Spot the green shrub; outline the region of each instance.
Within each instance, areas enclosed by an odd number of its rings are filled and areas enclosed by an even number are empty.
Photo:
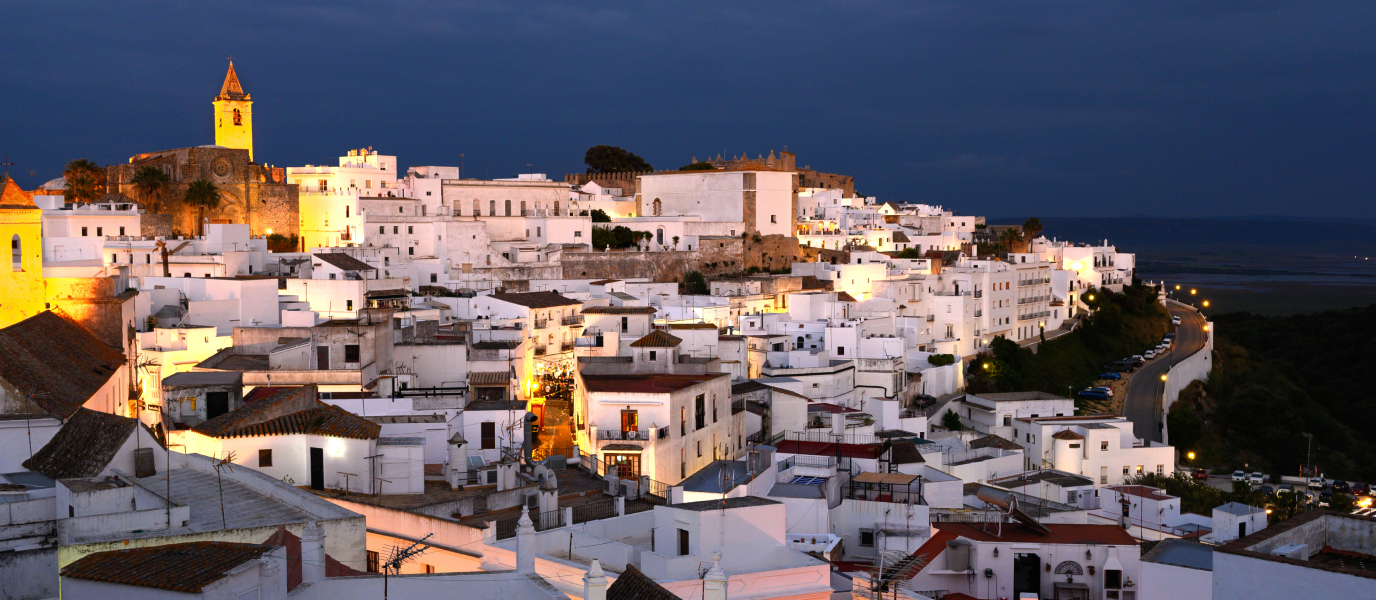
[[[943,366],[952,364],[956,361],[956,357],[951,354],[935,354],[927,356],[928,363],[934,366]]]

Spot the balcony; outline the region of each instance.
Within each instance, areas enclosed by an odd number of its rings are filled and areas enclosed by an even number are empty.
[[[597,430],[597,439],[600,441],[609,441],[613,440],[624,441],[649,441],[653,439],[651,434],[653,430],[629,430],[625,431],[617,430]]]
[[[982,298],[983,294],[983,290],[975,290],[973,293],[973,297],[976,298]]]
[[[976,310],[975,312],[974,310],[974,317],[977,318],[982,317],[984,311],[980,310]]]
[[[561,318],[561,325],[570,326],[582,325],[584,321],[582,314],[578,315],[574,315]]]
[[[534,347],[534,356],[544,356],[546,353],[546,347],[542,345]]]
[[[546,320],[535,320],[533,329],[540,330],[547,328],[549,322],[546,318]]]
[[[935,320],[935,315],[930,314],[926,316],[926,321],[929,322],[934,322]]]
[[[575,344],[571,341],[566,341],[560,344],[560,348],[561,352],[567,352],[572,350]]]

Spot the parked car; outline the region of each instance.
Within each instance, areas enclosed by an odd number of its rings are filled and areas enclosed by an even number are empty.
[[[1146,359],[1141,355],[1134,355],[1130,358],[1136,365],[1140,366],[1144,364]]]
[[[1203,480],[1207,480],[1209,475],[1208,471],[1203,468],[1196,468],[1192,470],[1192,475],[1194,479]]]
[[[1154,350],[1148,350],[1141,356],[1148,360],[1153,359],[1157,356]]]
[[[1118,372],[1131,372],[1136,368],[1136,364],[1130,361],[1119,361],[1105,365],[1104,369],[1107,371]]]
[[[920,394],[915,397],[915,401],[917,402],[918,406],[923,406],[923,407],[932,405],[937,402],[937,398],[930,395]]]
[[[1081,391],[1076,394],[1083,398],[1103,400],[1107,400],[1109,396],[1101,391],[1095,390],[1092,388],[1087,388]]]
[[[1238,470],[1233,473],[1232,477],[1232,481],[1237,482],[1246,482],[1248,479],[1248,474],[1242,470]]]
[[[1087,388],[1093,391],[1099,391],[1104,393],[1109,397],[1113,397],[1114,393],[1112,389],[1108,387],[1100,386],[1094,386],[1096,387]]]
[[[1290,484],[1281,484],[1277,489],[1276,493],[1279,494],[1284,493],[1288,494],[1294,492],[1294,486]]]
[[[1315,477],[1311,477],[1308,481],[1308,487],[1312,489],[1322,489],[1325,485],[1325,480],[1320,476]]]
[[[1248,482],[1254,486],[1261,485],[1265,480],[1265,475],[1259,472],[1253,472],[1248,478]]]
[[[1319,493],[1318,500],[1318,506],[1322,507],[1326,507],[1330,505],[1334,492],[1328,488]]]
[[[1098,377],[1099,379],[1108,380],[1121,380],[1122,377],[1120,373],[1115,371],[1108,371],[1104,373],[1101,373]]]
[[[1269,485],[1263,485],[1258,488],[1258,491],[1262,493],[1265,498],[1270,498],[1275,494],[1275,490]]]
[[[1361,496],[1370,495],[1370,487],[1367,483],[1359,482],[1354,482],[1350,484],[1351,492],[1354,496]]]
[[[1174,340],[1175,336],[1176,335],[1173,332],[1165,334],[1165,339],[1170,340]]]
[[[1351,489],[1348,483],[1344,480],[1334,480],[1332,487],[1333,491],[1337,493],[1347,494],[1351,494]]]
[[[1173,316],[1171,320],[1172,324],[1172,325],[1179,326],[1181,323],[1181,318],[1177,316]]]

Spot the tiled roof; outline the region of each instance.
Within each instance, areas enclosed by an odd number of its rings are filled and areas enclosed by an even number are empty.
[[[644,314],[651,315],[657,312],[655,308],[650,306],[637,307],[619,306],[598,306],[596,307],[585,307],[582,311],[583,314]]]
[[[0,331],[0,379],[27,396],[41,409],[64,419],[72,414],[103,387],[126,361],[123,353],[108,346],[78,324],[53,311],[45,311]]]
[[[1081,440],[1085,439],[1084,436],[1071,430],[1067,429],[1058,432],[1052,435],[1052,438],[1062,440]]]
[[[79,408],[66,422],[52,439],[22,465],[27,469],[39,472],[53,479],[60,479],[97,476],[106,468],[134,430],[137,420],[83,408]]]
[[[581,301],[565,297],[557,292],[540,291],[536,292],[506,293],[491,294],[492,298],[513,304],[530,308],[548,308],[552,307],[580,305]]]
[[[921,463],[925,462],[920,453],[915,443],[907,440],[902,440],[891,443],[891,462],[894,464],[906,464]]]
[[[666,394],[722,377],[727,377],[725,373],[704,375],[582,375],[584,389],[589,392]]]
[[[921,566],[918,570],[919,572],[931,565],[937,556],[947,548],[947,543],[956,539],[958,535],[954,533],[939,530],[935,530],[929,539],[920,546],[913,554]]]
[[[225,542],[201,541],[101,552],[86,556],[68,565],[61,573],[63,577],[188,593],[200,593],[204,587],[224,578],[235,568],[249,561],[255,560],[273,550],[275,546]]]
[[[335,252],[333,253],[314,253],[313,256],[322,261],[345,271],[353,271],[376,270],[376,268],[347,254]]]
[[[469,372],[469,385],[505,385],[509,383],[511,378],[511,373],[507,371],[495,371],[491,372],[479,371]]]
[[[911,241],[905,233],[901,231],[894,231],[892,235],[892,241],[896,243],[907,243]]]
[[[1021,445],[996,435],[990,435],[973,440],[967,445],[971,448],[998,448],[1008,450],[1020,450],[1024,448]]]
[[[855,298],[845,291],[840,291],[842,292],[837,292],[836,301],[854,302],[858,302]]]
[[[621,281],[617,279],[605,279],[603,280],[593,281],[588,285],[604,285]]]
[[[710,323],[682,323],[672,324],[672,323],[667,326],[670,329],[705,329],[716,330],[720,329],[714,324]]]
[[[667,333],[661,330],[656,330],[632,343],[631,342],[630,347],[647,348],[662,348],[677,347],[682,343],[682,339]]]
[[[197,425],[193,430],[206,436],[223,438],[300,434],[321,435],[333,437],[359,439],[374,439],[378,437],[381,426],[338,407],[325,404],[317,400],[317,387],[312,385],[286,390]]]
[[[628,565],[623,572],[606,590],[606,600],[680,600],[680,598],[655,582],[632,565]]]

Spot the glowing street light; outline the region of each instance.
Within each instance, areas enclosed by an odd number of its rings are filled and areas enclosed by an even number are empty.
[[[1175,290],[1179,290],[1181,289],[1181,285],[1177,284],[1176,286],[1175,284]]]
[[[1192,288],[1190,291],[1191,296],[1192,295],[1196,295],[1197,294],[1197,290]]]
[[[1209,307],[1210,303],[1208,300],[1204,300],[1202,304],[1204,308],[1205,307]]]
[[[1209,324],[1208,326],[1207,324],[1203,326],[1203,331],[1207,332],[1208,330],[1209,332]]]
[[[1095,295],[1091,294],[1088,296],[1088,300],[1092,301],[1094,300],[1094,296]]]
[[[1163,382],[1167,381],[1168,380],[1168,376],[1166,374],[1162,374],[1160,378]]]
[[[987,363],[983,363],[983,368],[987,370],[989,368],[989,364]]]
[[[1194,460],[1196,456],[1195,452],[1192,451],[1187,453],[1188,460],[1194,461],[1192,460]]]

